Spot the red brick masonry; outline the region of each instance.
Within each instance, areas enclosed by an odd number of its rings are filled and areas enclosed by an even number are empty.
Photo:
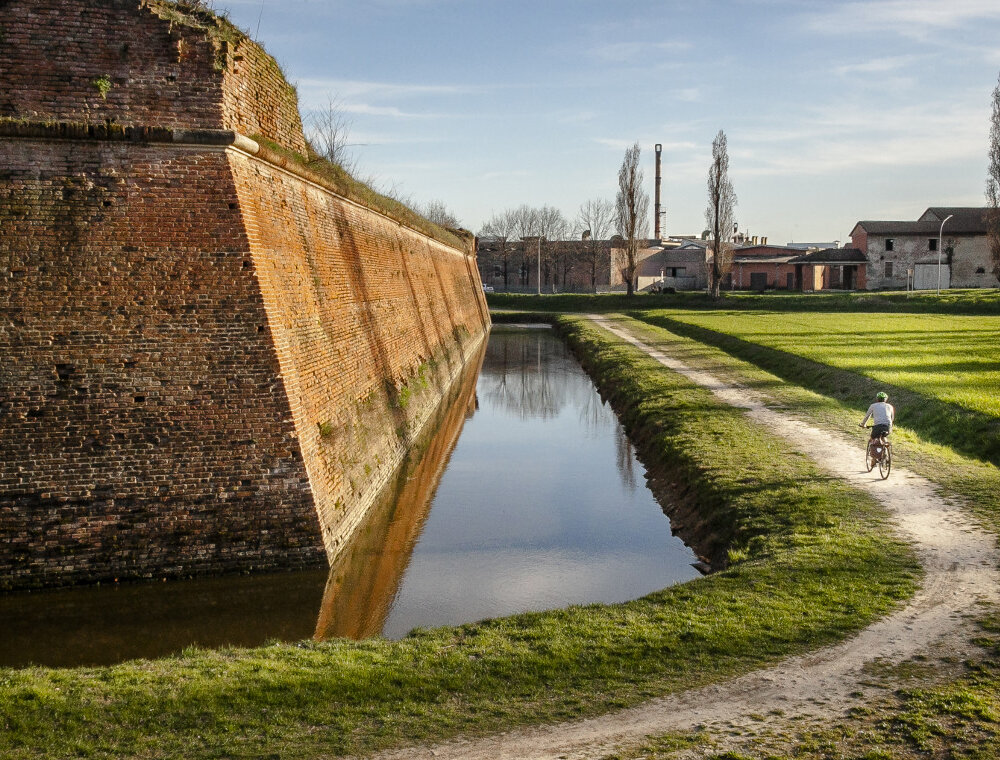
[[[267,55],[243,37],[220,43],[208,32],[169,20],[169,5],[123,0],[8,0],[0,25],[0,114],[18,118],[0,127],[0,589],[305,565],[335,556],[468,356],[480,343],[489,325],[471,245],[460,251],[332,192],[324,181],[240,135],[252,131],[293,150],[305,145],[294,96]],[[104,99],[87,89],[106,70],[115,84]]]

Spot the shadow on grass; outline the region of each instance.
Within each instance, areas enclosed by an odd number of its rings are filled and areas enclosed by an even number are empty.
[[[764,346],[698,326],[685,323],[660,314],[642,313],[635,316],[647,323],[719,348],[731,355],[750,362],[786,380],[839,400],[855,408],[862,414],[867,407],[876,390],[886,390],[905,425],[930,441],[951,447],[968,456],[1000,466],[1000,419],[939,400],[904,387],[880,382],[856,372],[836,368],[785,351]]]

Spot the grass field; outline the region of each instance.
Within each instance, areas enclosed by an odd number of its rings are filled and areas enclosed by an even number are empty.
[[[1000,418],[1000,317],[985,316],[852,313],[848,314],[739,312],[680,313],[671,311],[671,318],[871,377],[881,383],[910,389],[934,398]]]
[[[927,437],[993,463],[1000,463],[1000,316],[927,314],[724,311],[691,312],[673,309],[658,309],[640,312],[645,321],[715,346],[771,371],[782,378],[848,402],[858,410],[866,409],[877,390],[886,390],[897,409],[899,422]]]
[[[702,291],[688,291],[671,294],[637,294],[631,298],[619,293],[603,294],[571,294],[529,295],[496,293],[487,295],[487,301],[491,308],[530,311],[576,312],[587,311],[603,312],[658,308],[674,308],[690,310],[764,310],[774,312],[842,312],[897,313],[988,314],[1000,315],[1000,289],[955,289],[937,294],[929,291],[907,292],[896,291],[878,292],[828,291],[819,293],[775,292],[764,293],[740,292],[723,292],[721,301],[715,301]]]
[[[797,758],[801,760],[920,760],[924,758],[976,758],[984,760],[1000,757],[1000,620],[986,608],[982,622],[983,630],[978,642],[984,649],[983,658],[974,662],[912,661],[872,677],[884,685],[886,696],[852,712],[849,717],[833,722],[784,723],[779,716],[765,716],[758,731],[745,736],[740,751],[713,751],[718,738],[703,732],[657,737],[638,750],[609,755],[608,760],[668,760],[687,747],[697,747],[716,760],[762,760],[766,758]],[[649,344],[694,367],[768,395],[782,410],[833,431],[849,432],[858,419],[858,410],[850,403],[785,382],[777,374],[717,346],[635,319],[622,318],[623,325]],[[951,448],[929,441],[903,426],[895,433],[899,464],[937,482],[946,496],[960,498],[989,530],[1000,536],[1000,467],[960,455]],[[809,361],[783,353],[780,365],[782,372],[808,374]],[[864,447],[859,435],[859,458]]]
[[[0,757],[17,759],[83,757],[294,758],[366,752],[380,747],[588,715],[745,672],[788,655],[838,640],[886,613],[914,590],[920,572],[907,547],[895,538],[880,507],[869,496],[833,479],[734,409],[581,319],[560,320],[569,341],[616,404],[647,455],[683,482],[716,530],[717,552],[733,561],[727,570],[623,604],[585,606],[418,632],[400,641],[337,641],[222,651],[189,650],[176,657],[104,668],[0,670]]]

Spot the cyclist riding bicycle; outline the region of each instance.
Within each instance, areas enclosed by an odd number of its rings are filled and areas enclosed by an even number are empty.
[[[864,418],[859,426],[864,427],[869,418],[873,420],[871,439],[880,439],[885,444],[885,438],[891,430],[894,421],[895,413],[894,407],[888,403],[888,395],[884,392],[878,392],[875,403],[871,404]]]

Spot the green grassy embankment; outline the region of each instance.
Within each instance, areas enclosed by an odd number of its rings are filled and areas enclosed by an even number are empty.
[[[968,663],[919,661],[872,673],[871,680],[885,685],[886,697],[855,709],[847,719],[818,724],[787,723],[779,715],[761,716],[760,728],[746,737],[741,752],[710,754],[717,738],[704,734],[667,735],[652,740],[638,750],[610,757],[666,760],[685,747],[699,746],[708,756],[728,760],[795,757],[801,760],[916,760],[929,757],[1000,758],[1000,619],[984,609],[983,632],[977,641],[983,648],[983,657]],[[719,345],[704,343],[650,323],[673,324],[644,315],[648,323],[620,316],[621,324],[647,343],[695,367],[768,395],[781,410],[830,430],[858,434],[859,462],[863,451],[862,434],[855,428],[868,401],[850,398],[843,400],[785,382],[777,375],[723,350]],[[929,441],[907,426],[907,418],[894,434],[897,462],[937,483],[946,495],[961,497],[988,530],[1000,535],[1000,469],[989,463],[962,455],[948,447]],[[783,371],[807,375],[814,363],[787,353],[785,363],[803,362],[799,369],[783,367]],[[997,355],[986,345],[964,351],[969,358]],[[775,325],[785,315],[769,314],[753,323]],[[961,345],[954,347],[956,357],[963,353]],[[929,366],[932,376],[938,368]]]
[[[881,508],[869,497],[821,473],[816,466],[733,409],[582,319],[564,318],[559,326],[642,444],[647,462],[688,483],[686,499],[694,499],[717,532],[718,549],[733,561],[728,570],[624,604],[587,606],[516,616],[450,628],[416,631],[403,641],[338,641],[219,651],[188,650],[176,657],[104,668],[0,670],[0,756],[10,758],[123,757],[302,757],[365,752],[382,747],[587,715],[725,678],[842,638],[889,611],[914,590],[920,571],[908,548],[893,536]]]
[[[928,291],[916,291],[909,293],[901,291],[829,291],[809,294],[777,291],[762,294],[742,291],[724,292],[720,301],[715,301],[703,292],[684,291],[671,294],[638,294],[630,298],[621,293],[599,294],[564,294],[534,295],[495,293],[486,295],[491,309],[507,309],[525,311],[579,312],[614,312],[661,308],[672,308],[690,310],[764,310],[774,312],[842,312],[921,313],[1000,315],[1000,290],[975,289],[961,290],[955,289],[938,294]]]

